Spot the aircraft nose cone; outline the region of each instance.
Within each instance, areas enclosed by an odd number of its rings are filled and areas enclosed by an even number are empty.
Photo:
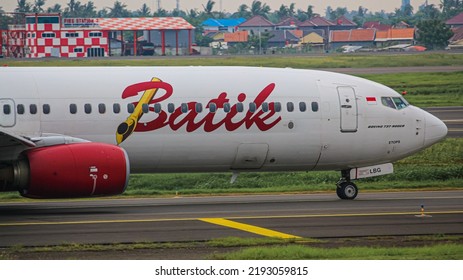
[[[430,146],[435,143],[443,139],[447,134],[448,130],[446,125],[438,118],[431,114],[427,114],[425,118],[426,125],[425,126],[425,146]]]

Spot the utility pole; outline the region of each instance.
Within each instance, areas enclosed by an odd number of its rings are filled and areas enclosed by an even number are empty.
[[[161,0],[157,0],[157,11],[160,11],[161,9]]]
[[[176,0],[176,10],[179,11],[180,11],[180,0]]]

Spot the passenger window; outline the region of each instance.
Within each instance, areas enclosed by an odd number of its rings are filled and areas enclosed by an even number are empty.
[[[157,103],[155,104],[154,105],[154,112],[159,114],[160,113],[162,109],[161,108],[161,104]]]
[[[18,104],[17,106],[17,110],[18,114],[22,115],[23,114],[25,113],[25,108],[23,104]]]
[[[33,104],[31,104],[29,110],[30,108],[30,113],[34,115],[37,114],[37,105]]]
[[[70,113],[72,114],[76,114],[77,112],[77,105],[75,104],[70,104]]]
[[[252,114],[253,113],[256,111],[256,104],[253,102],[249,104],[249,110]]]
[[[299,104],[299,108],[300,112],[305,112],[307,108],[306,107],[306,103],[304,102],[300,102]]]
[[[209,110],[211,113],[215,113],[217,110],[217,105],[214,103],[210,103],[209,106]]]
[[[49,114],[50,112],[50,105],[48,104],[43,104],[43,113],[45,114]]]
[[[279,102],[275,102],[274,104],[274,108],[275,112],[280,112],[281,110],[281,103]]]
[[[11,106],[7,104],[6,103],[3,107],[3,112],[6,116],[7,115],[11,114]]]
[[[262,111],[264,112],[268,112],[269,110],[269,104],[267,102],[263,102],[265,103],[262,103]]]
[[[175,105],[173,103],[169,103],[168,106],[168,111],[169,113],[173,113],[175,110]]]
[[[134,112],[135,108],[134,104],[130,103],[126,105],[128,106],[127,107],[128,113],[132,114]]]
[[[84,110],[86,114],[91,114],[92,110],[92,108],[91,104],[88,103],[84,105]]]
[[[119,114],[121,110],[120,104],[116,103],[114,103],[113,106],[113,111],[115,114]]]
[[[106,110],[106,108],[105,104],[101,103],[98,105],[98,108],[100,114],[105,114]]]
[[[224,103],[223,108],[224,108],[224,112],[229,113],[231,109],[231,107],[229,103]]]
[[[294,106],[293,102],[288,102],[287,105],[287,111],[289,112],[293,112],[294,110]]]
[[[398,109],[400,110],[407,107],[408,105],[409,104],[405,102],[405,100],[400,97],[394,97],[392,98],[397,108]]]
[[[389,107],[395,109],[397,108],[395,106],[394,103],[390,97],[381,97],[381,101],[384,106]]]
[[[311,106],[313,112],[318,112],[319,108],[318,102],[313,102],[312,101]]]
[[[184,103],[181,104],[181,109],[182,113],[187,113],[188,111],[188,104]]]
[[[244,108],[243,103],[238,103],[237,102],[236,107],[237,112],[243,112],[244,110]]]
[[[197,113],[201,113],[203,110],[202,103],[196,103],[195,105],[195,109]]]

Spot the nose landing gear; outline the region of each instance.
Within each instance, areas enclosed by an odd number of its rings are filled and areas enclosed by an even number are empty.
[[[338,181],[337,185],[336,192],[339,198],[345,200],[352,200],[356,198],[358,194],[358,188],[350,179],[350,170],[341,170],[342,178]]]

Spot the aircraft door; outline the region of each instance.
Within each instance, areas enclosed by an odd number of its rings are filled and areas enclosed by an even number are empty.
[[[356,98],[355,91],[352,87],[343,86],[343,87],[337,87],[340,105],[340,126],[341,132],[356,132],[358,127],[358,121],[357,102]]]
[[[231,168],[235,170],[260,169],[264,164],[267,157],[268,152],[269,148],[268,144],[258,143],[244,143],[239,145],[236,156]]]
[[[12,127],[16,124],[15,111],[15,105],[13,100],[9,99],[0,99],[0,127]]]

